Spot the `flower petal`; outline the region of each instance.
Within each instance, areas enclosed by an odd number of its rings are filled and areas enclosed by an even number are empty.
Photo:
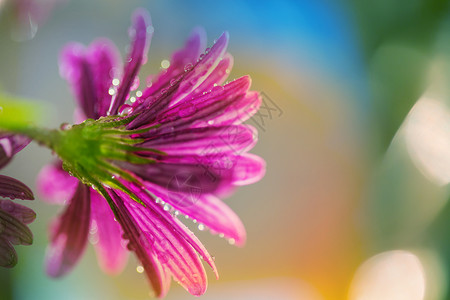
[[[150,196],[146,191],[143,191],[141,187],[136,185],[132,183],[127,185],[132,192],[140,197],[140,198],[147,207],[151,207],[154,211],[158,212],[160,217],[162,218],[171,225],[174,232],[175,232],[185,239],[211,267],[217,278],[219,277],[215,264],[212,258],[206,249],[198,238],[181,222],[176,218],[169,214],[165,207],[161,207],[160,205],[156,203],[155,195]],[[152,192],[151,186],[150,186],[149,192]],[[163,199],[166,199],[165,195]]]
[[[7,239],[1,237],[1,234],[0,237],[0,267],[12,268],[13,267],[17,264],[18,258],[17,259],[17,254],[14,248],[11,244]]]
[[[252,184],[260,180],[264,177],[265,173],[266,167],[265,161],[260,157],[256,155],[250,153],[246,153],[246,154],[239,156],[233,169],[233,184],[240,186]]]
[[[0,200],[0,209],[8,213],[24,224],[28,224],[32,223],[35,219],[36,217],[36,213],[31,209],[25,206],[15,203],[10,200]]]
[[[60,55],[59,63],[60,75],[69,82],[78,102],[78,104],[82,109],[86,118],[96,118],[95,108],[98,102],[95,83],[94,82],[94,76],[90,65],[86,57],[86,50],[84,46],[78,43],[68,43],[63,49]]]
[[[98,118],[102,116],[105,116],[110,105],[112,96],[109,94],[109,90],[112,85],[112,80],[120,75],[118,73],[121,68],[120,55],[115,45],[109,39],[100,39],[93,42],[89,47],[87,51],[86,57],[92,71],[97,97],[97,101],[94,108],[95,112],[95,117]]]
[[[145,206],[139,204],[128,198],[126,194],[119,192],[119,194],[124,201],[125,206],[132,217],[143,233],[140,244],[144,245],[156,254],[160,263],[161,263],[169,269],[176,281],[192,294],[197,296],[201,295],[206,291],[207,283],[206,273],[200,260],[195,250],[178,232],[176,228],[162,216],[167,213],[161,207]],[[168,217],[173,218],[170,213]]]
[[[235,80],[224,86],[219,86],[205,94],[187,101],[182,101],[165,110],[163,104],[157,105],[164,100],[159,100],[148,109],[146,109],[131,122],[126,128],[133,129],[146,125],[159,124],[158,128],[149,130],[147,134],[142,134],[143,137],[150,137],[168,132],[172,132],[176,129],[180,129],[190,127],[204,127],[211,126],[208,121],[221,116],[234,120],[237,114],[232,106],[244,100],[246,94],[250,86],[251,81],[249,76],[244,76]],[[233,123],[239,124],[239,122],[229,122],[226,125]],[[162,111],[157,110],[162,109]]]
[[[34,198],[32,191],[24,184],[18,180],[4,175],[0,175],[0,197],[7,197],[13,199],[29,200],[33,200]]]
[[[169,68],[160,72],[147,89],[143,92],[142,99],[145,99],[156,94],[161,92],[162,89],[170,86],[170,81],[176,78],[186,71],[190,70],[205,49],[206,45],[206,34],[203,28],[198,27],[194,29],[185,43],[184,47],[173,53],[170,62]]]
[[[164,134],[148,140],[139,146],[157,149],[164,152],[168,155],[205,155],[211,152],[218,153],[241,153],[249,151],[256,143],[257,139],[257,132],[255,128],[249,125],[232,125],[228,126],[214,127],[191,128]]]
[[[138,176],[144,180],[161,186],[169,190],[180,192],[189,192],[194,190],[200,194],[207,193],[214,193],[224,185],[226,185],[226,178],[220,177],[220,174],[216,174],[215,170],[208,171],[203,164],[195,163],[172,163],[164,163],[144,164],[140,165],[128,163],[120,163],[120,166],[124,169]],[[227,179],[232,179],[229,175]]]
[[[114,94],[108,114],[111,115],[116,115],[120,106],[125,103],[127,97],[142,64],[145,64],[147,60],[147,54],[153,34],[153,26],[152,28],[150,17],[146,10],[141,9],[134,12],[132,19],[133,25],[129,32],[130,38],[132,43],[130,51],[128,55],[127,61],[121,81],[116,94]]]
[[[218,233],[224,234],[225,237],[235,240],[236,245],[241,246],[245,243],[246,237],[246,231],[240,219],[225,203],[215,196],[210,194],[205,194],[199,195],[195,193],[179,193],[165,190],[158,186],[149,183],[145,185],[151,192],[168,203],[176,210],[203,225]]]
[[[199,86],[198,88],[194,90],[191,94],[180,101],[184,101],[189,100],[198,96],[202,94],[207,91],[209,91],[213,88],[222,85],[228,77],[228,76],[231,71],[233,64],[233,57],[229,53],[225,53],[222,59],[214,70]]]
[[[29,228],[23,223],[8,212],[0,208],[0,237],[9,241],[15,245],[31,245],[33,241],[33,236]],[[12,210],[14,210],[15,203],[11,202],[12,206],[13,206]]]
[[[183,99],[190,99],[193,92],[209,77],[220,62],[225,53],[229,38],[228,33],[224,33],[217,41],[210,50],[192,69],[185,73],[166,89],[162,90],[160,95],[155,95],[142,100],[132,112],[141,114],[127,126],[128,129],[132,129],[151,124],[156,118],[158,116],[164,115],[163,110],[167,108],[170,104],[172,105]]]
[[[72,269],[84,252],[87,241],[87,237],[89,232],[90,214],[90,198],[89,187],[81,183],[79,183],[74,195],[70,201],[69,205],[61,217],[56,220],[50,231],[50,244],[47,250],[46,257],[46,271],[49,276],[54,277],[59,277],[64,275]]]
[[[111,210],[105,199],[95,191],[91,189],[91,201],[92,217],[90,233],[93,237],[94,245],[96,252],[98,261],[101,268],[105,273],[112,275],[119,274],[125,267],[128,257],[128,251],[124,246],[124,241],[122,237],[123,232],[118,222],[114,221],[114,215]]]
[[[78,179],[69,175],[67,172],[62,169],[62,165],[61,161],[57,161],[52,164],[47,165],[42,168],[38,175],[37,180],[37,190],[39,195],[41,199],[50,203],[56,203],[63,204],[73,196],[77,187]]]
[[[109,190],[109,194],[113,200],[116,207],[118,221],[119,221],[129,242],[128,247],[134,251],[142,264],[148,279],[157,297],[163,298],[168,292],[170,285],[170,271],[165,267],[164,267],[151,247],[152,244],[148,241],[144,232],[136,222],[122,200],[113,190]]]
[[[217,68],[224,56],[228,45],[229,37],[228,33],[224,32],[217,40],[208,52],[199,61],[190,72],[188,72],[181,82],[176,93],[173,97],[171,104],[174,104],[183,99],[191,99],[196,92],[197,89],[200,89],[210,76],[215,73]],[[206,87],[205,91],[212,87]]]
[[[30,143],[30,139],[22,136],[16,135],[9,135],[5,136],[0,136],[0,169],[6,166],[10,161],[14,155],[20,151],[26,146]]]

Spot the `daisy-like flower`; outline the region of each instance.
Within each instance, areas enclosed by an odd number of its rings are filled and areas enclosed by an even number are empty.
[[[27,200],[34,200],[32,191],[23,183],[11,177],[0,175],[0,199],[0,216],[0,266],[9,268],[14,267],[17,263],[18,257],[13,245],[32,245],[33,237],[31,232],[27,225],[34,221],[36,215],[33,210],[17,203],[5,198]],[[14,155],[28,144],[29,140],[19,136],[2,136],[0,139],[0,169],[7,165]]]
[[[195,29],[183,48],[175,52],[169,61],[164,61],[161,72],[150,80],[144,90],[134,92],[139,85],[137,74],[146,57],[153,31],[148,14],[140,9],[133,16],[130,32],[131,46],[122,71],[118,59],[118,52],[111,42],[104,39],[96,41],[86,48],[78,44],[70,44],[62,52],[60,64],[61,75],[69,81],[76,96],[78,106],[75,117],[80,124],[32,136],[55,151],[62,160],[46,167],[41,171],[38,180],[39,192],[51,202],[66,202],[67,206],[62,215],[51,224],[50,233],[51,243],[47,252],[47,273],[52,276],[60,276],[70,271],[82,255],[89,238],[94,244],[101,268],[110,273],[117,273],[123,268],[129,249],[136,254],[157,296],[162,297],[167,293],[172,277],[193,295],[202,295],[208,285],[201,259],[205,260],[218,275],[213,259],[198,239],[177,217],[183,215],[197,223],[200,230],[208,228],[213,232],[227,238],[232,244],[243,245],[245,241],[245,230],[237,215],[217,197],[229,194],[238,186],[254,183],[264,176],[265,164],[262,159],[247,152],[256,144],[256,129],[243,123],[259,109],[261,99],[258,93],[249,91],[250,78],[245,76],[223,85],[231,69],[233,60],[227,52],[228,34],[223,34],[211,48],[205,49],[206,39],[202,29]]]

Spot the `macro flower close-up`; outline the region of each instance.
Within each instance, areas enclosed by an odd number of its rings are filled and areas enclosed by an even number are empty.
[[[450,270],[450,175],[450,0],[390,1],[386,0],[248,1],[215,2],[172,0],[0,0],[0,300],[121,299],[290,300],[450,300],[449,274]]]
[[[61,75],[70,83],[77,100],[76,125],[63,125],[61,129],[48,131],[29,128],[17,131],[52,149],[63,160],[44,167],[38,178],[38,186],[43,198],[51,202],[66,204],[64,212],[52,222],[49,229],[50,243],[46,256],[46,271],[49,276],[59,277],[70,271],[82,256],[89,238],[95,247],[100,265],[107,273],[119,273],[124,267],[129,250],[134,252],[141,264],[157,297],[163,297],[167,294],[172,277],[193,295],[201,295],[206,291],[207,279],[201,260],[207,261],[218,278],[218,272],[212,258],[203,245],[187,227],[178,220],[178,216],[192,219],[202,231],[207,229],[228,239],[232,244],[243,245],[245,241],[245,230],[239,218],[218,196],[230,194],[236,187],[253,183],[262,178],[265,171],[264,161],[258,156],[246,153],[256,144],[256,128],[241,124],[255,114],[262,102],[258,93],[249,91],[251,81],[247,76],[224,84],[232,66],[232,56],[226,52],[229,34],[225,33],[207,50],[205,33],[199,28],[194,30],[183,48],[173,54],[168,66],[133,97],[128,96],[139,85],[138,70],[146,61],[153,30],[148,13],[141,9],[134,13],[130,30],[131,46],[122,71],[119,70],[118,52],[112,42],[102,39],[95,41],[87,48],[79,44],[68,44],[61,53],[60,63]]]

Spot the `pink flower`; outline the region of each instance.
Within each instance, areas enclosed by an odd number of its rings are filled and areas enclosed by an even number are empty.
[[[183,48],[173,54],[170,61],[143,91],[132,92],[140,85],[137,76],[141,65],[147,61],[147,53],[153,31],[148,14],[140,9],[134,14],[130,36],[132,44],[122,72],[118,61],[119,53],[110,41],[103,39],[96,41],[86,48],[78,44],[69,44],[62,52],[60,66],[62,76],[70,82],[77,100],[76,120],[80,122],[87,118],[95,119],[121,114],[126,128],[137,143],[131,151],[127,145],[122,145],[124,151],[130,151],[125,160],[114,157],[107,163],[99,162],[99,172],[111,178],[106,184],[87,173],[82,175],[95,186],[95,190],[63,171],[60,162],[44,167],[38,178],[39,192],[51,202],[69,202],[66,210],[51,226],[49,250],[47,254],[47,273],[52,276],[60,276],[69,271],[82,255],[90,233],[93,240],[101,268],[110,273],[119,273],[125,264],[128,249],[136,253],[157,296],[163,297],[168,291],[172,277],[193,295],[202,295],[206,290],[207,278],[199,256],[209,264],[217,275],[217,271],[213,260],[199,240],[176,216],[183,215],[196,221],[201,229],[207,228],[227,238],[234,244],[243,245],[246,237],[244,227],[235,213],[217,197],[231,192],[238,186],[254,183],[263,177],[266,165],[262,159],[247,152],[256,144],[256,130],[250,126],[241,124],[258,110],[261,100],[258,93],[249,91],[250,79],[247,75],[222,86],[232,66],[232,56],[226,52],[229,34],[223,34],[210,49],[205,49],[205,35],[201,29],[195,29]]]

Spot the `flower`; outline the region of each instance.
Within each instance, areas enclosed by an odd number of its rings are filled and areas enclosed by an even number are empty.
[[[197,223],[200,230],[208,229],[227,238],[232,244],[243,245],[246,237],[245,230],[237,215],[217,197],[230,194],[237,186],[250,184],[261,179],[265,171],[265,163],[261,158],[247,152],[256,144],[256,129],[243,123],[259,109],[261,99],[258,93],[249,91],[250,78],[245,76],[224,85],[234,60],[227,52],[228,34],[224,33],[211,48],[205,49],[205,34],[200,28],[195,29],[183,47],[172,55],[171,60],[163,62],[161,72],[151,80],[143,91],[136,91],[139,85],[137,74],[146,57],[153,31],[148,14],[140,9],[133,15],[130,33],[132,44],[121,75],[119,74],[118,53],[112,42],[101,38],[86,48],[78,44],[69,44],[62,52],[60,66],[61,75],[70,82],[78,103],[75,119],[82,123],[51,132],[44,140],[63,160],[45,167],[37,178],[40,194],[54,202],[69,200],[65,212],[51,225],[50,244],[47,254],[47,272],[52,276],[59,276],[68,272],[81,257],[90,234],[95,246],[100,265],[104,270],[116,273],[124,267],[128,249],[136,254],[157,296],[162,297],[168,292],[171,276],[193,295],[201,295],[206,291],[207,279],[200,257],[217,272],[213,259],[195,236],[176,216],[183,215]]]
[[[7,199],[0,199],[0,266],[10,268],[15,266],[18,260],[16,251],[12,245],[30,245],[33,241],[33,236],[30,230],[26,225],[34,221],[36,215],[34,211],[22,205],[13,202]],[[23,183],[11,177],[0,175],[0,197],[4,198],[28,200],[34,200],[33,192]],[[0,136],[0,169],[8,164],[13,156],[28,144],[29,140],[19,136],[9,136]]]

